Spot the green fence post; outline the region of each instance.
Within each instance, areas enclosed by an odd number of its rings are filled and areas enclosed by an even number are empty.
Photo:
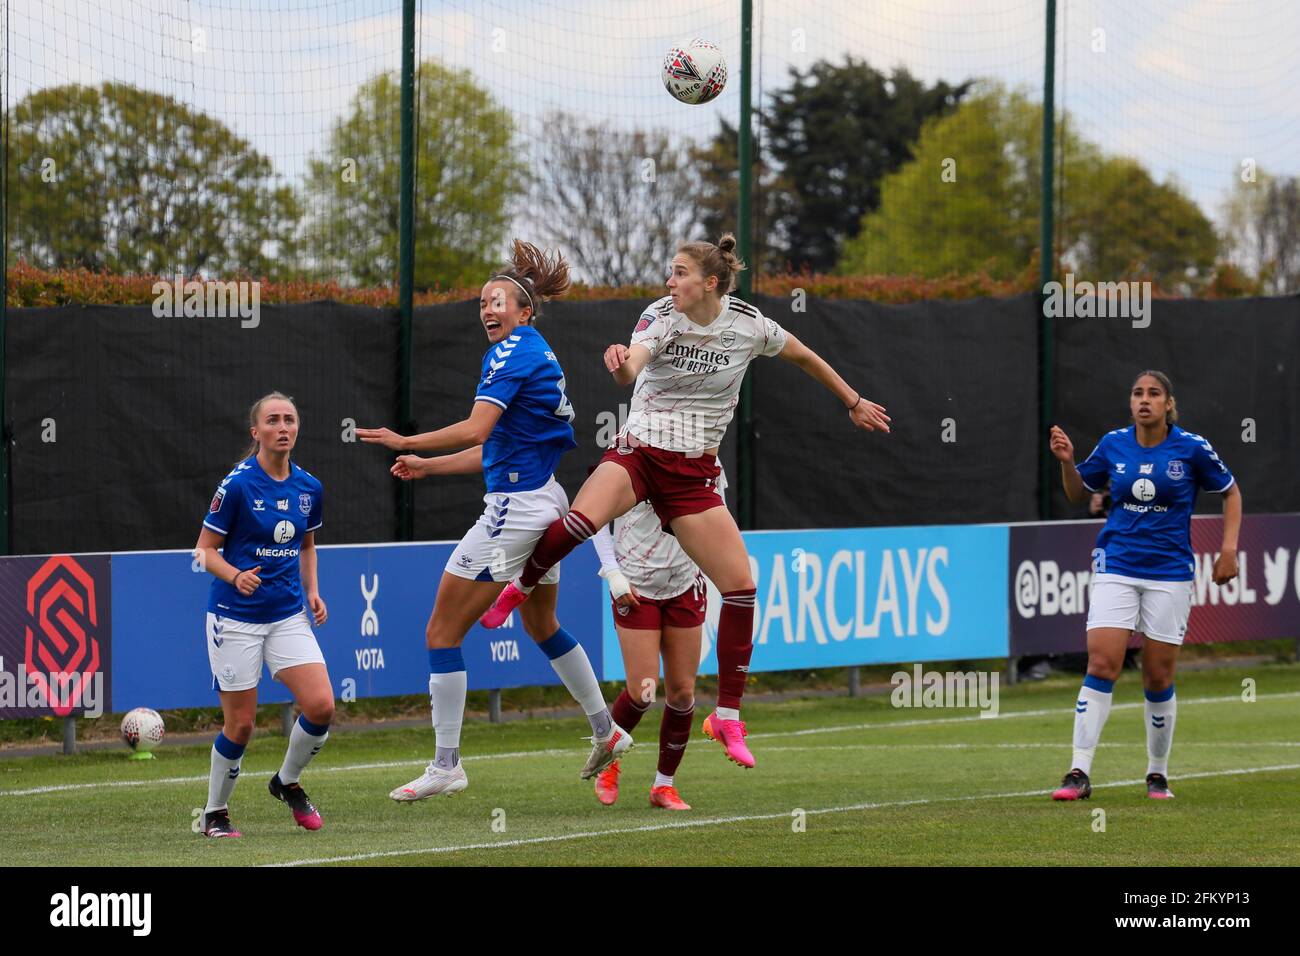
[[[739,196],[737,226],[739,255],[750,267],[738,276],[738,292],[743,299],[748,299],[753,291],[752,234],[752,114],[751,93],[753,0],[741,0],[741,52],[739,68],[740,84],[740,115],[738,135],[738,186]],[[742,381],[738,406],[740,422],[737,434],[737,510],[741,529],[749,529],[755,526],[754,426],[752,404],[752,385],[754,373],[752,365]]]
[[[1054,395],[1054,321],[1045,311],[1045,286],[1052,280],[1055,269],[1053,241],[1054,225],[1053,189],[1054,151],[1054,59],[1056,35],[1056,0],[1047,0],[1046,6],[1041,178],[1042,186],[1040,205],[1040,285],[1037,296],[1039,325],[1039,384],[1040,402],[1038,444],[1040,467],[1039,490],[1039,516],[1041,520],[1051,520],[1052,466],[1054,459],[1049,450],[1047,439],[1053,413]]]
[[[399,305],[400,325],[399,348],[399,433],[410,434],[414,431],[412,403],[412,348],[415,150],[414,132],[415,122],[414,84],[415,0],[403,0],[400,112],[399,263]],[[414,536],[413,482],[401,482],[399,486],[398,535],[400,540],[412,540]]]

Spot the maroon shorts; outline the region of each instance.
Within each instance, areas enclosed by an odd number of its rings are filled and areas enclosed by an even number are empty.
[[[625,439],[610,447],[601,458],[602,462],[613,461],[628,471],[637,500],[650,502],[665,531],[669,531],[669,522],[676,517],[703,512],[725,504],[717,489],[721,469],[714,455],[668,451]]]
[[[611,601],[614,622],[618,627],[637,630],[660,630],[664,627],[689,628],[700,626],[705,622],[707,601],[706,589],[702,579],[697,577],[696,584],[678,596],[668,599],[658,600],[640,597],[638,607],[622,607]]]

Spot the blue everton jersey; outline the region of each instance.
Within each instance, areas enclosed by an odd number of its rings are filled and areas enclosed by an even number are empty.
[[[322,526],[322,485],[315,477],[291,461],[289,476],[281,482],[266,474],[254,455],[235,466],[218,487],[203,523],[205,527],[225,536],[222,552],[226,561],[241,571],[261,567],[258,575],[262,584],[249,596],[242,595],[233,585],[213,577],[207,609],[217,615],[251,623],[268,623],[294,616],[304,606],[299,556],[303,536]]]
[[[1096,568],[1111,573],[1152,580],[1191,580],[1195,576],[1190,536],[1191,516],[1198,490],[1225,492],[1234,482],[1234,477],[1205,438],[1172,425],[1164,442],[1149,449],[1137,444],[1134,425],[1107,433],[1077,470],[1088,491],[1099,491],[1110,481],[1112,504],[1108,519],[1096,542],[1101,552]]]
[[[552,475],[563,452],[577,447],[572,423],[576,415],[565,394],[565,378],[556,357],[538,331],[533,326],[521,325],[502,342],[491,347],[485,354],[475,400],[491,402],[504,410],[484,445],[481,458],[488,492],[530,491],[542,487]]]

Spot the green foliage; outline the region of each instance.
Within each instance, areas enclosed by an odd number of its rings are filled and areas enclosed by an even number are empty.
[[[465,71],[453,71],[431,60],[422,64],[417,89],[417,168],[415,190],[415,285],[422,288],[476,285],[481,282],[501,254],[510,220],[510,204],[525,184],[525,166],[516,154],[513,118]],[[335,122],[327,152],[310,160],[306,186],[311,213],[303,240],[316,259],[312,273],[338,276],[362,285],[394,283],[398,270],[400,135],[400,82],[396,73],[376,75],[358,89],[347,116]]]
[[[789,86],[776,91],[761,116],[765,148],[789,191],[774,228],[783,238],[785,254],[793,270],[831,271],[839,259],[842,242],[857,235],[863,215],[878,208],[881,179],[912,158],[913,144],[925,121],[948,114],[968,91],[969,82],[954,86],[941,82],[929,87],[901,67],[887,75],[850,56],[840,65],[821,60],[804,73],[792,68]]]
[[[1038,247],[1041,180],[1041,106],[1023,94],[992,85],[982,88],[951,114],[930,120],[919,134],[915,159],[882,181],[880,208],[864,218],[860,235],[846,245],[839,271],[935,276],[984,270],[998,279],[1021,274]],[[1142,274],[1168,290],[1205,276],[1215,260],[1217,243],[1212,224],[1175,183],[1157,183],[1135,159],[1103,155],[1099,148],[1070,132],[1071,125],[1062,117],[1055,136],[1064,158],[1058,169],[1066,202],[1059,212],[1059,256],[1081,279],[1102,280]]]
[[[219,121],[168,96],[109,81],[98,88],[74,84],[34,91],[13,107],[10,119],[8,232],[11,254],[47,268],[81,267],[123,273],[153,272],[281,274],[293,257],[291,236],[300,213],[292,188],[278,181],[269,161]]]

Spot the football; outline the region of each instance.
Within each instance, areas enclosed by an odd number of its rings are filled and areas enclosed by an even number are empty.
[[[709,41],[697,38],[676,45],[669,50],[664,60],[662,77],[665,87],[674,98],[686,104],[696,105],[709,102],[717,97],[725,85],[727,74],[726,62],[719,47]]]
[[[132,750],[142,753],[151,752],[162,739],[164,734],[164,723],[160,715],[150,708],[138,707],[128,712],[124,717],[121,724],[121,734],[123,739]]]

